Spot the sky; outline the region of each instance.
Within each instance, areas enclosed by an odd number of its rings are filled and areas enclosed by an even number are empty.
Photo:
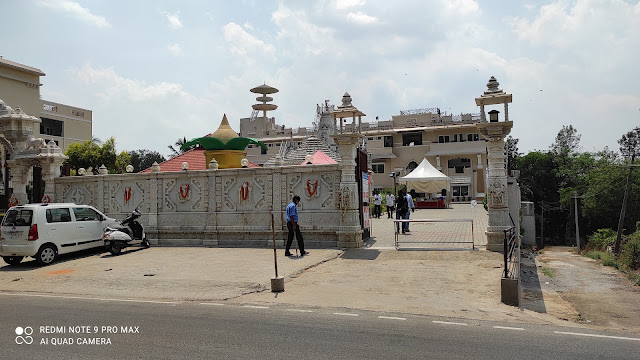
[[[572,125],[579,131],[582,151],[618,150],[617,140],[640,123],[640,1],[610,0],[507,1],[499,0],[283,0],[189,1],[143,0],[2,0],[3,29],[0,33],[0,57],[43,70],[41,93],[43,99],[93,110],[93,135],[101,139],[115,137],[118,150],[150,149],[169,155],[168,145],[185,136],[187,140],[216,131],[225,112],[232,127],[239,132],[239,118],[250,117],[256,95],[248,90],[264,83],[281,90],[272,96],[279,109],[268,114],[287,127],[311,127],[317,104],[326,100],[339,105],[343,94],[349,91],[355,106],[368,115],[362,121],[389,120],[403,110],[433,107],[455,114],[480,112],[473,99],[482,94],[491,75],[496,77],[504,91],[514,95],[508,111],[514,126],[511,135],[519,139],[519,151],[548,150],[563,125]]]

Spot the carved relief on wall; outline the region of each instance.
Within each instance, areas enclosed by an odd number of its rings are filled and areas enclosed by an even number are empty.
[[[165,179],[163,182],[163,207],[167,210],[172,211],[176,211],[176,205],[170,198],[170,193],[176,186],[176,180],[174,179]]]
[[[90,183],[86,184],[80,183],[81,184],[69,185],[65,185],[63,188],[63,196],[64,202],[69,202],[77,204],[88,205],[92,205],[92,187],[96,184]]]
[[[498,180],[495,180],[488,188],[488,192],[491,200],[491,204],[495,206],[504,206],[504,195],[506,191],[506,188],[504,184]]]
[[[205,178],[179,178],[177,179],[165,179],[163,185],[164,197],[163,204],[164,208],[170,211],[188,211],[193,210],[200,211],[205,210],[205,204],[203,200],[205,195],[203,191],[204,187]]]
[[[318,181],[316,177],[316,179],[307,179],[306,181],[306,185],[304,193],[305,198],[310,200],[311,199],[319,197],[320,195],[318,184],[320,183]]]
[[[323,196],[322,198],[321,207],[331,207],[334,202],[334,174],[324,174],[320,176],[320,181],[322,185],[326,188],[326,191],[323,191]]]
[[[229,195],[234,193],[234,188],[238,188],[236,186],[237,182],[235,177],[226,177],[222,179],[222,200],[223,210],[233,210],[233,211],[237,210],[237,206],[236,202],[232,200],[232,199]]]
[[[128,182],[124,183],[120,181],[109,183],[110,206],[109,207],[110,211],[117,212],[127,211],[140,208],[143,204],[144,198],[144,189],[145,183],[144,181]],[[147,209],[144,207],[143,211]]]

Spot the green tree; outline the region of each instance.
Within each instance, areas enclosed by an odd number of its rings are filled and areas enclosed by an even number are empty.
[[[79,168],[83,168],[87,169],[91,167],[96,174],[99,167],[104,164],[110,171],[117,171],[116,164],[117,156],[115,146],[115,139],[112,137],[98,145],[97,141],[89,140],[83,143],[75,143],[69,146],[65,154],[70,158],[66,161],[71,165],[71,168],[77,171]]]
[[[517,169],[518,160],[523,154],[519,152],[518,145],[519,139],[513,138],[510,134],[505,141],[505,154],[507,166],[507,170],[513,170]]]
[[[176,140],[176,142],[172,145],[168,145],[168,147],[171,152],[170,157],[172,158],[181,154],[191,149],[196,147],[196,145],[192,145],[183,147],[187,142],[186,137],[184,137]]]
[[[145,149],[138,150],[128,151],[131,158],[131,164],[134,168],[134,172],[138,172],[146,169],[150,167],[155,162],[160,163],[166,161],[165,157],[158,152]]]
[[[633,167],[636,156],[640,156],[640,126],[625,134],[624,134],[618,142],[620,146],[620,150],[623,157],[630,160],[628,175],[626,181],[624,196],[618,225],[617,236],[614,248],[616,255],[620,253],[621,238],[627,204],[628,199],[631,186]]]
[[[117,173],[121,174],[126,172],[126,166],[130,164],[131,162],[131,156],[125,151],[120,152],[116,157],[115,166],[113,170],[110,170],[111,173]]]

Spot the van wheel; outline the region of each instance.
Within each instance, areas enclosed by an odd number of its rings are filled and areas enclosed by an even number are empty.
[[[3,259],[7,264],[12,265],[16,265],[20,263],[23,259],[25,257],[21,256],[4,256]]]
[[[36,260],[39,265],[48,265],[54,262],[57,256],[57,251],[53,245],[43,245],[39,250],[35,256]]]
[[[115,241],[111,243],[109,247],[109,250],[112,255],[119,255],[121,252],[121,246]]]

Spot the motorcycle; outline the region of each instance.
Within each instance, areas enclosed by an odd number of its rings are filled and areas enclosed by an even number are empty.
[[[102,238],[105,248],[113,255],[119,255],[123,249],[130,246],[139,245],[145,248],[149,248],[150,244],[146,237],[143,226],[136,220],[142,215],[136,208],[132,213],[123,220],[121,222],[122,227],[109,227],[105,228]]]

